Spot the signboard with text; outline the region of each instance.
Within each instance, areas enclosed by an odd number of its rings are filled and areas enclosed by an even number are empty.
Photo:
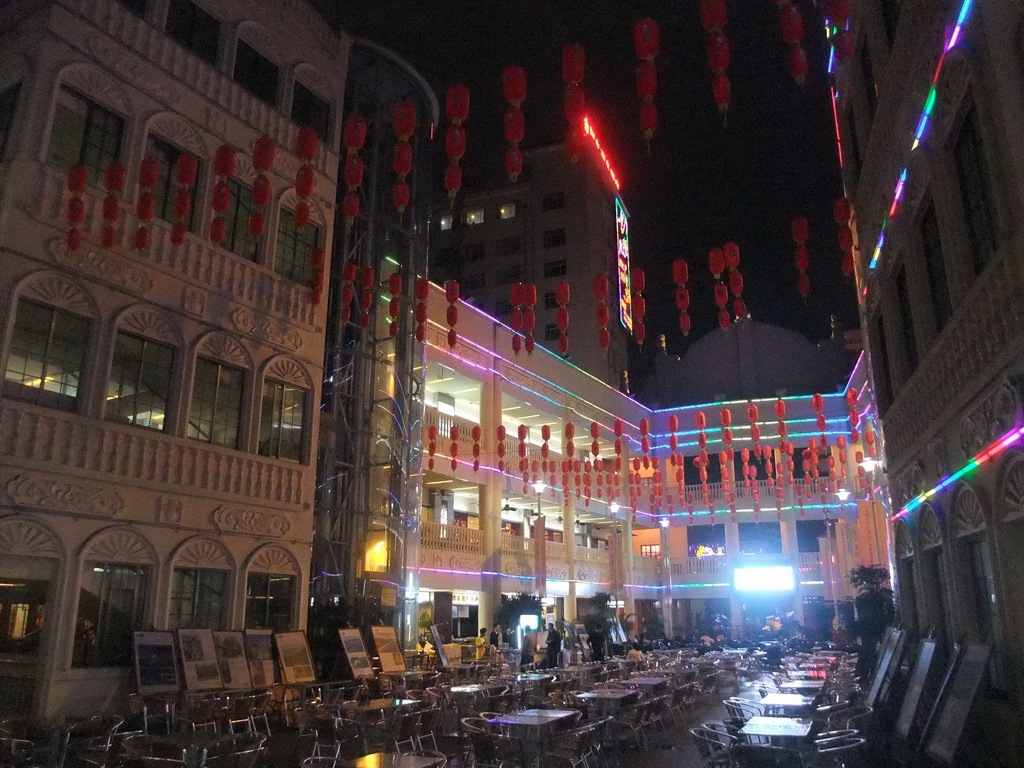
[[[628,228],[628,215],[620,199],[616,197],[615,202],[616,251],[619,304],[619,314],[621,323],[628,331],[632,330],[630,270]]]

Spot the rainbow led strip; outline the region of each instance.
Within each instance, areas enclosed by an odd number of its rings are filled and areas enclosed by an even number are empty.
[[[966,22],[968,14],[972,6],[973,0],[964,0],[959,13],[956,24],[938,62],[923,110],[917,126],[911,152],[917,149],[924,135],[929,119],[937,98],[937,83],[943,67],[946,55],[958,42],[963,26]],[[886,229],[890,221],[896,214],[905,186],[908,169],[905,166],[901,173],[895,190],[892,204],[888,213],[883,220],[879,237],[868,268],[876,269],[885,241]]]
[[[893,515],[893,519],[903,518],[926,501],[934,496],[979,466],[1000,454],[1008,448],[1018,442],[1024,435],[1024,427],[1019,427],[1007,433],[980,452],[958,471],[946,477],[931,489],[921,494],[906,504],[897,514]]]

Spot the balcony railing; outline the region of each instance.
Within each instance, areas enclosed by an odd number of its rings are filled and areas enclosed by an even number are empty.
[[[638,585],[651,586],[657,586],[662,584],[661,565],[659,560],[652,558],[640,556],[633,556],[633,583]]]
[[[518,535],[503,532],[501,535],[501,549],[503,554],[514,556],[519,556],[528,555],[532,557],[534,550],[534,543],[531,539]]]
[[[547,541],[545,544],[545,554],[547,560],[552,561],[567,562],[567,545],[563,542],[557,542]]]
[[[609,550],[601,550],[584,547],[576,547],[574,551],[574,556],[577,563],[589,563],[605,565],[610,563],[610,556],[611,554]]]
[[[726,559],[724,555],[710,555],[712,556],[691,557],[672,559],[670,563],[672,577],[692,576],[696,575],[707,576],[724,574],[726,567]]]
[[[420,528],[421,546],[428,549],[462,554],[477,555],[482,554],[482,532],[477,529],[471,529],[463,526],[447,525],[430,521],[423,521]]]

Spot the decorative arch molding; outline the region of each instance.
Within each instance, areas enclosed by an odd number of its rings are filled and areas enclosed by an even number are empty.
[[[326,218],[322,209],[318,203],[314,198],[308,198],[307,201],[309,203],[311,212],[310,221],[322,229],[326,229]],[[293,213],[298,202],[298,198],[294,187],[291,186],[284,189],[279,197],[281,207],[286,208]]]
[[[194,536],[181,543],[172,556],[172,563],[174,567],[187,566],[194,568],[225,570],[234,570],[235,566],[234,558],[223,544],[211,538],[204,536]]]
[[[922,504],[920,516],[919,514],[920,528],[919,534],[920,540],[920,550],[927,551],[936,548],[941,547],[943,543],[943,536],[942,527],[937,513],[934,507],[930,504]]]
[[[901,519],[895,522],[894,529],[895,552],[898,560],[903,560],[911,558],[914,554],[914,545],[913,532],[908,524],[905,520]]]
[[[237,32],[238,38],[250,45],[260,53],[270,59],[279,67],[286,63],[274,36],[261,24],[253,20],[245,20],[239,24]]]
[[[1004,459],[998,495],[1004,522],[1024,520],[1024,453],[1015,450]]]
[[[115,526],[98,531],[82,547],[84,561],[126,563],[154,565],[159,562],[156,552],[148,540],[140,533],[132,528],[121,526]]]
[[[243,181],[247,184],[251,186],[257,174],[252,160],[249,156],[239,153],[236,157],[236,168],[235,177]]]
[[[259,547],[250,557],[246,567],[248,572],[295,575],[301,575],[301,568],[297,560],[291,552],[281,546],[272,544]]]
[[[199,341],[196,348],[197,355],[217,360],[250,371],[254,366],[253,359],[242,343],[224,331],[211,331],[203,336]]]
[[[308,391],[312,389],[313,381],[306,367],[293,358],[285,355],[278,355],[268,361],[264,366],[263,377],[298,386]]]
[[[15,295],[31,299],[93,319],[99,318],[99,311],[95,300],[81,284],[61,273],[53,270],[43,270],[29,274],[15,287]]]
[[[980,499],[972,487],[967,483],[961,483],[953,496],[952,511],[952,527],[954,537],[960,538],[984,531],[986,526],[984,508]]]
[[[77,62],[66,66],[57,73],[56,81],[62,85],[67,86],[113,110],[126,117],[133,114],[129,106],[131,102],[126,93],[114,79],[101,69],[89,63]]]
[[[10,555],[64,559],[63,547],[58,537],[42,523],[22,515],[14,514],[0,518],[0,555]]]
[[[19,54],[8,54],[0,58],[0,89],[5,89],[24,79],[29,73],[30,69],[27,60]]]
[[[332,100],[331,95],[331,91],[327,80],[319,70],[311,64],[304,62],[300,62],[295,67],[295,79],[325,100],[329,102]]]
[[[151,116],[146,123],[146,134],[152,133],[184,150],[193,154],[202,159],[208,158],[210,149],[199,133],[187,122],[174,113],[170,112],[160,112]]]
[[[972,85],[973,75],[977,70],[977,60],[967,46],[956,46],[945,53],[937,91],[938,97],[933,117],[932,144],[938,146],[945,142],[946,138],[961,114],[965,100],[969,99]]]
[[[182,336],[170,317],[162,311],[149,305],[138,304],[127,307],[118,314],[115,323],[115,329],[124,330],[152,340],[159,341],[175,346],[183,346]]]

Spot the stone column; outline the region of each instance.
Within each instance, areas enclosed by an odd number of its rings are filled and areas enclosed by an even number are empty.
[[[794,618],[803,625],[804,620],[803,603],[803,591],[800,582],[799,551],[795,513],[790,510],[782,514],[783,518],[780,524],[783,554],[793,566],[795,583],[793,603]]]
[[[724,579],[730,582],[730,610],[732,627],[731,631],[733,637],[741,637],[743,633],[743,619],[742,598],[737,596],[732,588],[733,572],[739,561],[740,547],[738,523],[730,521],[725,523],[726,543],[726,570]]]
[[[672,605],[671,572],[670,558],[671,554],[671,528],[662,526],[660,544],[660,559],[662,575],[663,594],[662,601],[662,612],[666,636],[671,639],[674,635],[674,625]]]
[[[479,514],[483,560],[478,619],[480,626],[491,627],[494,612],[500,604],[502,579],[500,575],[501,569],[501,496],[503,484],[502,476],[496,472],[488,472],[479,489]],[[497,427],[501,424],[502,404],[501,379],[494,375],[482,381],[480,411],[482,438],[482,453],[493,457],[496,463]],[[494,368],[499,366],[494,360]]]
[[[621,576],[624,585],[633,583],[633,572],[632,561],[633,557],[632,546],[632,513],[628,508],[623,510],[622,536],[620,544],[620,553],[622,565]],[[636,608],[632,587],[623,587],[624,611],[626,615],[635,614]]]
[[[576,597],[577,599],[576,572],[577,562],[575,548],[575,516],[573,495],[563,491],[562,516],[562,529],[565,546],[568,574],[568,591],[565,600],[565,616],[567,621],[574,622],[577,614]]]

